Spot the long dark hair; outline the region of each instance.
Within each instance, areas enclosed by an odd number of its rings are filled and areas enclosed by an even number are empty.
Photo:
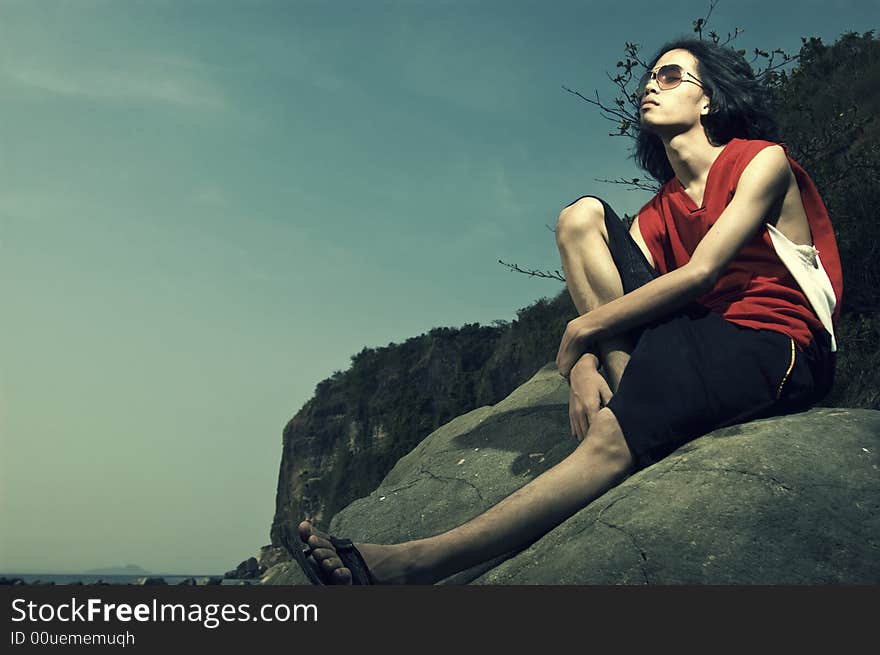
[[[703,84],[704,92],[710,99],[710,113],[703,117],[703,126],[709,142],[717,147],[735,138],[779,141],[779,129],[772,112],[772,95],[768,87],[756,78],[752,68],[742,55],[730,48],[710,42],[689,38],[678,38],[665,43],[650,61],[649,70],[654,68],[658,59],[669,50],[680,49],[689,51],[697,60],[697,73]],[[661,139],[656,135],[636,126],[637,134],[633,158],[639,166],[661,183],[669,181],[674,175]]]

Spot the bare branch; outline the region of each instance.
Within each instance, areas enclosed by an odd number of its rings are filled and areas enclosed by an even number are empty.
[[[521,273],[529,276],[548,279],[554,279],[559,281],[566,282],[565,278],[559,270],[549,271],[543,271],[528,269],[524,269],[514,264],[509,264],[498,259],[499,263],[509,268],[511,271]]]
[[[725,46],[738,37],[738,35],[744,32],[743,28],[736,27],[733,36],[728,31],[727,35],[727,39],[722,43],[720,43],[721,46]],[[720,37],[715,39],[715,43],[719,43]]]
[[[693,24],[694,29],[693,31],[698,33],[700,41],[702,38],[702,31],[703,27],[707,24],[712,12],[717,4],[718,0],[711,0],[709,9],[706,16],[703,18],[697,19]]]
[[[563,85],[562,88],[585,101],[598,107],[600,112],[606,112],[600,115],[605,119],[615,121],[619,121],[619,135],[624,135],[633,136],[629,132],[631,125],[638,120],[635,116],[619,108],[617,109],[605,106],[599,99],[598,92],[596,92],[597,99],[593,100],[584,96],[580,92],[570,89]]]
[[[626,190],[642,190],[657,193],[660,188],[660,184],[653,184],[647,181],[643,182],[640,178],[634,178],[630,179],[620,178],[613,180],[594,178],[594,181],[613,184],[620,184],[627,185],[628,189]]]

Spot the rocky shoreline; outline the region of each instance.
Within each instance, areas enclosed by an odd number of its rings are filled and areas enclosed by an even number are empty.
[[[154,586],[202,586],[227,585],[254,585],[262,583],[261,579],[268,569],[280,563],[290,561],[291,557],[284,548],[270,545],[262,546],[256,555],[242,561],[235,569],[228,571],[223,576],[198,576],[188,577],[177,582],[168,582],[164,577],[147,575],[136,577],[129,582],[120,582],[108,581],[100,578],[93,582],[78,580],[59,582],[52,580],[35,579],[28,581],[21,577],[13,576],[0,576],[0,586],[6,585],[13,586],[23,585],[32,586]]]
[[[246,581],[253,580],[256,584],[261,584],[264,577],[268,570],[275,566],[293,560],[285,548],[269,544],[261,547],[257,554],[241,562],[236,569],[226,572],[224,578]]]
[[[177,583],[169,583],[163,577],[155,576],[145,576],[126,583],[109,582],[99,578],[96,582],[85,582],[81,580],[61,583],[50,580],[45,580],[36,579],[29,582],[19,577],[0,577],[0,585],[18,586],[22,585],[33,586],[141,586],[163,585],[186,586],[204,586],[221,585],[226,578],[222,576],[189,577]],[[237,579],[237,585],[249,585],[254,583],[248,580]]]

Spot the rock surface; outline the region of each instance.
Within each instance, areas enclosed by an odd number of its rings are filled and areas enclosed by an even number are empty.
[[[257,578],[265,572],[266,568],[259,563],[256,557],[251,557],[240,563],[236,569],[228,571],[224,574],[224,579],[252,579]]]
[[[260,578],[265,573],[267,569],[279,563],[289,561],[291,557],[285,548],[268,544],[260,548],[256,555],[241,562],[235,569],[228,571],[224,574],[224,579],[251,580]]]
[[[284,547],[269,545],[262,546],[257,555],[257,560],[263,571],[279,563],[288,561],[292,558]]]
[[[637,473],[519,553],[454,576],[445,583],[521,584],[878,584],[880,574],[880,412],[869,410],[816,408],[807,412],[762,420],[719,430],[687,444],[656,465]],[[549,365],[496,406],[476,409],[442,426],[399,461],[374,493],[352,503],[333,518],[331,532],[358,541],[392,543],[436,534],[472,518],[562,459],[576,446],[568,434],[567,387]],[[293,564],[284,562],[269,569],[261,580],[267,584],[306,584],[306,579]]]
[[[219,576],[205,576],[196,579],[196,584],[199,586],[207,586],[222,585],[223,577]]]
[[[152,576],[145,576],[136,579],[132,584],[142,586],[166,585],[167,584],[164,578],[160,577]]]
[[[309,516],[318,526],[326,527],[333,515],[352,501],[373,491],[397,461],[430,433],[453,418],[478,407],[497,403],[529,378],[543,363],[555,356],[566,322],[577,314],[565,290],[552,299],[542,299],[518,312],[514,323],[497,322],[495,326],[466,325],[459,328],[436,328],[402,343],[376,349],[367,348],[352,357],[352,367],[317,384],[315,394],[285,426],[276,498],[276,506],[270,538],[273,545],[281,545],[281,527]]]

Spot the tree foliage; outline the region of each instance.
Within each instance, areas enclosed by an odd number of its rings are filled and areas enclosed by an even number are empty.
[[[782,74],[773,81],[777,114],[785,141],[794,157],[807,171],[816,183],[832,218],[843,264],[845,288],[843,308],[845,312],[875,312],[880,310],[876,289],[880,283],[880,269],[877,264],[880,246],[880,224],[876,217],[880,194],[880,122],[876,119],[880,108],[880,43],[870,30],[863,34],[845,33],[830,47],[815,38],[803,39],[799,66],[789,74]]]

